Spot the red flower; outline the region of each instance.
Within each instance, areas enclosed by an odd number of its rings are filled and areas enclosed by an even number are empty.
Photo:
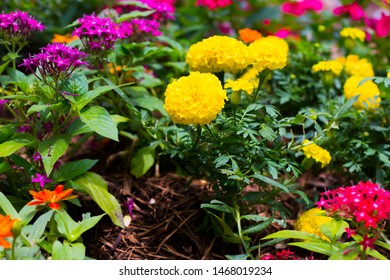
[[[368,248],[374,249],[374,245],[373,244],[376,240],[376,238],[368,238],[368,236],[366,235],[364,235],[363,239],[359,244],[363,246],[363,249],[364,251]]]
[[[375,30],[377,37],[386,37],[389,35],[390,31],[390,15],[386,15],[383,13],[382,12],[381,18],[377,21],[376,22],[375,26]]]
[[[365,13],[363,9],[357,2],[350,3],[352,4],[336,7],[333,11],[333,13],[336,15],[341,15],[347,13],[348,13],[353,20],[358,20],[364,17]]]
[[[34,200],[27,203],[27,205],[31,205],[48,204],[49,207],[54,210],[59,210],[60,206],[59,202],[63,200],[68,200],[77,197],[77,195],[68,196],[73,192],[73,189],[68,189],[64,191],[63,192],[64,186],[62,185],[57,185],[57,186],[54,191],[52,191],[45,189],[41,191],[37,192],[32,190],[29,191],[32,196],[33,196]]]
[[[282,4],[281,9],[283,13],[291,14],[296,16],[300,16],[304,14],[307,10],[320,11],[323,7],[323,3],[319,0],[300,0],[302,1],[294,2],[286,2]]]

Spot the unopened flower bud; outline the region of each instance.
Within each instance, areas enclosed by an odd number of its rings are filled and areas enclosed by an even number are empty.
[[[236,106],[240,104],[241,96],[241,90],[237,91],[233,91],[231,97],[230,101],[231,103],[231,104]]]

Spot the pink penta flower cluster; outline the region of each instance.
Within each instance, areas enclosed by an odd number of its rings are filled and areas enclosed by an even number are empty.
[[[318,207],[322,207],[327,211],[327,215],[344,219],[349,219],[363,225],[367,229],[375,229],[383,222],[390,218],[390,192],[369,181],[365,182],[360,182],[356,185],[352,186],[342,187],[322,193],[320,200],[316,203]]]
[[[147,37],[144,36],[149,35],[158,37],[162,34],[160,30],[160,23],[157,21],[149,19],[141,18],[138,19],[133,19],[129,21],[122,22],[120,27],[122,31],[126,38],[130,38],[134,41],[141,41]]]
[[[223,8],[233,4],[233,1],[231,0],[197,0],[196,2],[196,6],[203,6],[207,7],[211,10],[214,10],[218,8]]]
[[[120,26],[116,23],[110,18],[100,18],[94,14],[89,15],[85,15],[77,21],[82,25],[73,31],[72,35],[79,37],[86,51],[95,54],[100,54],[106,51],[112,50],[116,41],[124,37],[124,35],[121,30]]]
[[[26,12],[23,12],[18,10],[8,13],[4,13],[4,12],[0,14],[0,29],[1,31],[0,36],[6,41],[13,39],[20,40],[26,40],[30,36],[32,32],[38,30],[42,32],[45,27],[42,23],[36,20],[30,15]]]
[[[175,8],[174,6],[175,0],[140,0],[140,1],[148,6],[152,9],[157,11],[150,15],[151,19],[159,21],[163,20],[170,20],[174,19]]]
[[[291,14],[296,16],[300,16],[304,14],[307,11],[312,10],[316,12],[322,10],[323,6],[322,2],[319,0],[300,0],[302,1],[287,2],[283,3],[281,7],[282,12],[284,13]]]
[[[79,67],[87,64],[81,60],[86,57],[86,53],[83,52],[73,47],[66,46],[60,43],[52,43],[54,44],[49,44],[45,47],[41,48],[41,52],[23,60],[23,63],[19,66],[24,66],[30,71],[35,74],[35,69],[38,69],[40,76],[36,76],[40,79],[42,78],[45,82],[47,77],[51,77],[54,81],[58,81],[60,78],[64,78],[69,77],[74,70]]]

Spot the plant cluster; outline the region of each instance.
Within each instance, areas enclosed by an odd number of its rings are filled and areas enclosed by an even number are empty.
[[[88,259],[82,235],[107,215],[115,226],[123,229],[133,216],[133,197],[125,205],[110,193],[105,176],[96,171],[98,166],[107,166],[112,158],[120,158],[120,170],[136,179],[149,176],[163,164],[188,177],[207,179],[215,195],[200,206],[205,212],[205,228],[234,248],[227,259],[304,259],[289,250],[266,254],[262,251],[285,238],[303,239],[289,244],[336,259],[387,258],[382,251],[390,249],[386,222],[389,218],[390,130],[389,126],[390,70],[386,39],[390,34],[389,7],[384,1],[343,1],[330,7],[323,1],[236,1],[112,0],[87,2],[80,11],[58,4],[67,16],[61,22],[49,4],[41,15],[27,3],[16,9],[16,1],[7,1],[0,17],[0,48],[3,52],[0,74],[0,259]],[[308,194],[298,180],[304,175],[335,174],[343,183],[360,182],[347,187],[330,186],[323,192]],[[287,196],[305,209],[318,206],[300,216],[293,230],[283,230],[267,235],[273,223],[285,228],[288,220],[296,215],[281,202]],[[116,149],[104,163],[82,153],[82,147],[107,142]],[[85,197],[91,198],[103,214],[93,216],[82,209]]]

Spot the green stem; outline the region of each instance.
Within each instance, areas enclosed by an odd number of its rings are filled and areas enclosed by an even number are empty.
[[[267,68],[265,69],[259,73],[259,83],[254,97],[253,102],[256,102],[256,100],[263,84],[266,78],[271,72],[272,71]]]

